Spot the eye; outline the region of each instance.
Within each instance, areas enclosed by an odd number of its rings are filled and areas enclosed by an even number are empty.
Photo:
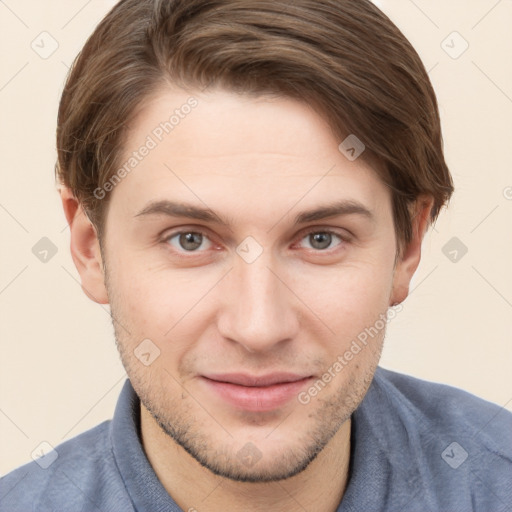
[[[314,250],[323,251],[330,249],[333,242],[336,237],[341,242],[336,245],[340,245],[347,240],[344,237],[337,233],[329,230],[311,231],[304,236],[301,240],[306,240],[310,243],[310,247],[306,247]]]
[[[205,250],[211,247],[211,243],[206,235],[202,232],[190,231],[182,231],[170,235],[165,238],[165,242],[172,246],[174,248],[179,251],[192,252],[199,252],[198,250],[204,243],[206,241],[208,242],[207,246],[202,248]]]
[[[164,242],[172,247],[177,253],[199,253],[212,248],[213,244],[206,233],[200,231],[188,230],[183,230],[178,232],[172,233],[164,238]],[[305,234],[300,240],[299,244],[304,248],[316,251],[326,252],[348,241],[348,236],[344,236],[331,230],[320,230],[316,229]],[[302,241],[307,241],[309,247],[301,244]],[[337,238],[339,244],[333,245]]]

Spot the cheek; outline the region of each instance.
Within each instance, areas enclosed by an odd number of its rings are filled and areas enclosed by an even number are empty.
[[[336,362],[340,363],[344,369],[345,377],[338,382],[340,386],[348,380],[358,381],[366,375],[369,368],[373,368],[379,360],[387,324],[387,314],[391,284],[391,277],[382,273],[361,271],[353,274],[337,281],[339,291],[335,307],[328,310],[329,317],[326,321],[335,333],[324,346],[327,354],[328,367]]]
[[[145,261],[139,261],[127,258],[123,260],[118,259],[115,279],[112,282],[112,288],[117,298],[116,303],[116,311],[130,326],[130,330],[133,338],[147,337],[162,342],[174,338],[194,315],[195,311],[199,311],[206,301],[201,301],[218,278],[216,275],[205,273],[200,274],[197,270],[191,269],[183,271],[175,270],[171,271],[160,268],[150,268]]]
[[[361,262],[329,269],[313,269],[304,271],[294,282],[299,296],[304,298],[304,302],[321,316],[325,315],[339,323],[347,318],[351,319],[351,323],[357,323],[377,315],[387,307],[392,286],[392,264],[384,264],[376,262]]]
[[[145,270],[143,263],[128,255],[118,253],[108,261],[108,288],[112,311],[118,318],[128,324],[132,339],[137,339],[141,336],[150,338],[156,334],[158,317],[166,306],[162,301],[169,300],[169,296],[163,296],[161,291],[162,285],[152,273]]]

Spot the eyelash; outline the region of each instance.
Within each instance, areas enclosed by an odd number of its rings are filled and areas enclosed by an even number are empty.
[[[343,234],[331,229],[315,228],[301,234],[299,242],[313,234],[328,234],[339,238],[341,241],[336,247],[346,244],[350,241],[349,235]],[[184,234],[199,234],[211,241],[207,232],[197,228],[191,229],[183,229],[166,235],[163,239],[163,243],[171,247],[169,241],[177,236]],[[192,251],[178,250],[172,247],[172,251],[181,256],[187,258],[195,254],[200,254],[205,251]],[[320,254],[330,254],[334,249],[305,249]]]

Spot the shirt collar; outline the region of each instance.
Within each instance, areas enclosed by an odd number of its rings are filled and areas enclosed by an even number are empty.
[[[141,441],[140,430],[140,401],[133,388],[128,378],[123,387],[117,403],[111,426],[110,437],[115,460],[127,491],[137,512],[182,512],[164,488],[146,457]]]
[[[420,464],[422,455],[417,451],[424,445],[420,437],[422,429],[418,427],[418,419],[407,403],[403,403],[403,398],[385,377],[385,371],[378,366],[371,385],[361,404],[352,415],[351,454],[349,481],[341,503],[337,512],[385,510],[430,510],[429,506],[422,509],[422,490],[424,486]]]

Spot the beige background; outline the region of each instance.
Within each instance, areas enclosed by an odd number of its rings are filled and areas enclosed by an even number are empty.
[[[43,440],[54,446],[111,417],[125,375],[115,348],[108,308],[94,304],[83,295],[69,252],[69,234],[54,185],[53,172],[55,158],[54,139],[57,107],[67,69],[95,25],[115,2],[108,0],[1,0],[0,5],[1,65],[0,69],[1,155],[0,223],[2,236],[0,275],[0,475],[28,460]],[[440,102],[446,153],[456,186],[454,199],[424,243],[424,257],[403,310],[389,327],[381,366],[460,387],[512,410],[512,169],[512,0],[384,0],[376,1],[412,42],[428,69]],[[31,251],[42,237],[50,238],[58,252],[44,264]],[[454,237],[469,250],[463,257],[459,249],[456,263],[445,247]],[[43,60],[30,44],[40,53],[52,50],[52,37],[59,45],[54,53]],[[470,47],[459,57],[466,40]]]

